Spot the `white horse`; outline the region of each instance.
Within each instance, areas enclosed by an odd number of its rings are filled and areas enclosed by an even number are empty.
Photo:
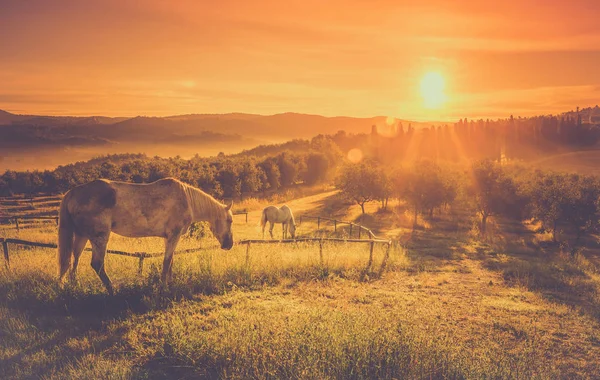
[[[282,223],[283,239],[287,238],[288,227],[292,238],[295,239],[295,232],[296,228],[293,214],[291,210],[287,205],[284,205],[280,208],[273,206],[268,206],[265,208],[263,210],[261,218],[261,224],[264,240],[264,234],[266,223],[269,222],[270,224],[269,232],[273,240],[273,229],[275,223]]]
[[[165,253],[161,278],[165,283],[172,278],[172,261],[175,248],[181,236],[186,233],[192,222],[207,221],[213,234],[220,243],[222,249],[230,250],[233,245],[231,204],[226,206],[201,190],[183,183],[173,178],[166,178],[147,184],[137,184],[104,180],[97,180],[75,187],[66,193],[60,205],[58,240],[59,278],[63,278],[71,264],[71,256],[75,256],[70,280],[75,281],[79,258],[88,240],[91,241],[92,249],[91,265],[98,275],[109,293],[113,295],[113,288],[110,280],[105,271],[104,262],[108,240],[111,232],[128,237],[146,237],[153,236],[165,238]]]

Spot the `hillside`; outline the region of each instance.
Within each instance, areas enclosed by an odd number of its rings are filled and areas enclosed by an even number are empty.
[[[108,254],[105,267],[117,287],[117,295],[109,298],[90,265],[91,252],[83,252],[76,284],[59,285],[55,277],[55,249],[11,249],[11,271],[0,271],[0,330],[6,338],[0,341],[0,374],[5,378],[33,378],[45,373],[50,378],[257,378],[268,371],[275,378],[288,378],[295,374],[309,374],[298,378],[587,378],[597,375],[600,347],[597,290],[599,261],[596,251],[576,258],[547,254],[524,225],[499,221],[497,243],[478,242],[469,232],[469,218],[453,213],[443,214],[429,227],[412,233],[411,238],[392,248],[385,272],[378,274],[384,255],[383,247],[375,247],[373,269],[364,278],[369,252],[367,244],[323,244],[321,261],[318,244],[253,245],[249,251],[241,244],[226,252],[219,249],[212,238],[197,240],[185,237],[178,248],[204,247],[199,253],[175,255],[173,284],[166,288],[157,283],[163,257],[146,259],[140,275],[136,258]],[[361,210],[339,199],[334,192],[328,192],[285,202],[296,211],[298,221],[302,215],[329,215],[351,221]],[[397,204],[393,212],[364,220],[380,236],[397,238],[411,233],[403,218],[403,205]],[[13,226],[4,225],[3,236],[46,242],[56,240],[56,227],[53,221],[17,232]],[[154,252],[164,249],[160,238],[127,239],[113,234],[108,249]],[[260,238],[259,211],[252,211],[246,223],[243,215],[234,217],[235,239]],[[305,219],[297,231],[303,236],[331,235],[333,226],[322,223],[318,231],[315,223]],[[366,210],[372,216],[376,211],[375,203]],[[516,240],[515,230],[526,239]],[[338,225],[340,236],[348,233]]]
[[[252,148],[260,144],[278,143],[299,138],[310,138],[318,134],[333,134],[340,130],[350,133],[368,133],[373,125],[384,131],[388,123],[387,117],[358,118],[348,117],[329,117],[292,113],[272,115],[262,115],[235,113],[225,114],[199,114],[158,117],[139,116],[130,118],[115,118],[99,116],[77,117],[26,115],[17,115],[0,110],[0,172],[9,169],[16,170],[47,169],[79,160],[86,160],[98,155],[105,154],[140,152],[152,156],[175,156],[190,157],[196,154],[207,156],[223,152],[229,154]],[[423,127],[430,124],[412,122],[415,128]],[[411,122],[402,120],[406,126]]]
[[[23,115],[16,115],[0,110],[0,131],[10,125],[17,125],[26,130],[40,127],[51,128],[86,127],[84,132],[98,138],[111,138],[117,140],[135,135],[144,138],[139,133],[151,134],[157,137],[174,133],[185,134],[189,135],[205,131],[216,132],[226,134],[236,134],[247,137],[259,137],[279,140],[283,139],[306,138],[319,134],[333,134],[339,130],[343,130],[349,133],[366,133],[371,130],[371,126],[376,125],[381,128],[388,124],[388,118],[383,116],[364,118],[347,117],[343,116],[331,117],[294,113],[287,113],[271,115],[261,115],[237,113],[223,114],[198,114],[157,117],[138,116],[130,118],[111,118],[99,116],[81,117],[67,117]],[[440,124],[439,122],[423,123],[397,119],[391,119],[389,123],[401,122],[406,125],[410,123],[416,128]]]

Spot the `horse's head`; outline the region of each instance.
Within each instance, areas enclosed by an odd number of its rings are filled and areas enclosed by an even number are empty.
[[[233,245],[233,238],[232,229],[233,215],[231,211],[233,201],[230,204],[222,208],[223,212],[219,214],[216,220],[211,225],[211,230],[213,234],[221,244],[221,248],[227,250],[231,249]]]
[[[294,221],[292,221],[289,226],[289,231],[292,238],[293,239],[295,239],[296,235],[296,226]]]

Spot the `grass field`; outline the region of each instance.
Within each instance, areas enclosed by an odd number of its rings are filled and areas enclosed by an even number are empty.
[[[569,152],[555,155],[543,158],[532,163],[531,164],[537,167],[556,171],[573,172],[577,172],[581,174],[591,174],[596,175],[600,174],[600,150],[596,149],[592,150]]]
[[[535,234],[533,226],[497,221],[491,226],[492,237],[482,242],[471,230],[473,219],[463,209],[450,210],[432,220],[421,221],[422,228],[410,231],[411,219],[401,204],[392,204],[389,212],[379,212],[375,203],[366,207],[369,214],[361,218],[359,208],[343,202],[335,192],[327,192],[287,202],[298,215],[319,215],[360,222],[373,229],[378,236],[396,238],[405,246],[394,245],[385,273],[378,275],[385,248],[376,247],[372,269],[367,269],[368,245],[350,244],[324,245],[324,264],[320,263],[318,245],[252,245],[248,263],[245,248],[237,245],[230,251],[221,251],[214,240],[185,239],[178,248],[205,247],[202,252],[175,256],[174,281],[167,289],[160,284],[161,259],[147,259],[142,277],[138,275],[136,259],[109,255],[105,265],[117,289],[115,297],[107,296],[89,264],[90,252],[83,253],[78,284],[57,284],[55,250],[11,248],[12,269],[0,269],[0,377],[9,378],[260,378],[595,378],[600,372],[600,257],[594,246],[574,256],[562,254],[543,235]],[[163,248],[160,239],[127,239],[113,235],[108,247],[113,249],[157,252]],[[234,239],[260,238],[259,211],[251,211],[247,225],[243,216],[235,217]],[[18,232],[21,239],[53,242],[57,232],[52,223]],[[331,226],[323,224],[318,232],[314,221],[304,220],[297,231],[301,235],[331,235]],[[16,229],[4,228],[5,237],[17,236]],[[260,201],[249,209],[260,210]]]

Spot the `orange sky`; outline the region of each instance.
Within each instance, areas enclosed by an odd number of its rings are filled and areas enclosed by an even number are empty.
[[[294,1],[249,0],[189,1],[94,1],[0,0],[0,108],[17,113],[67,115],[97,114],[122,116],[238,112],[270,114],[290,111],[328,115],[370,116],[381,115],[422,120],[545,114],[600,104],[600,0],[490,2],[469,0],[440,1],[368,0]],[[440,110],[426,110],[419,95],[419,80],[429,71],[440,72],[446,80],[447,104]]]

